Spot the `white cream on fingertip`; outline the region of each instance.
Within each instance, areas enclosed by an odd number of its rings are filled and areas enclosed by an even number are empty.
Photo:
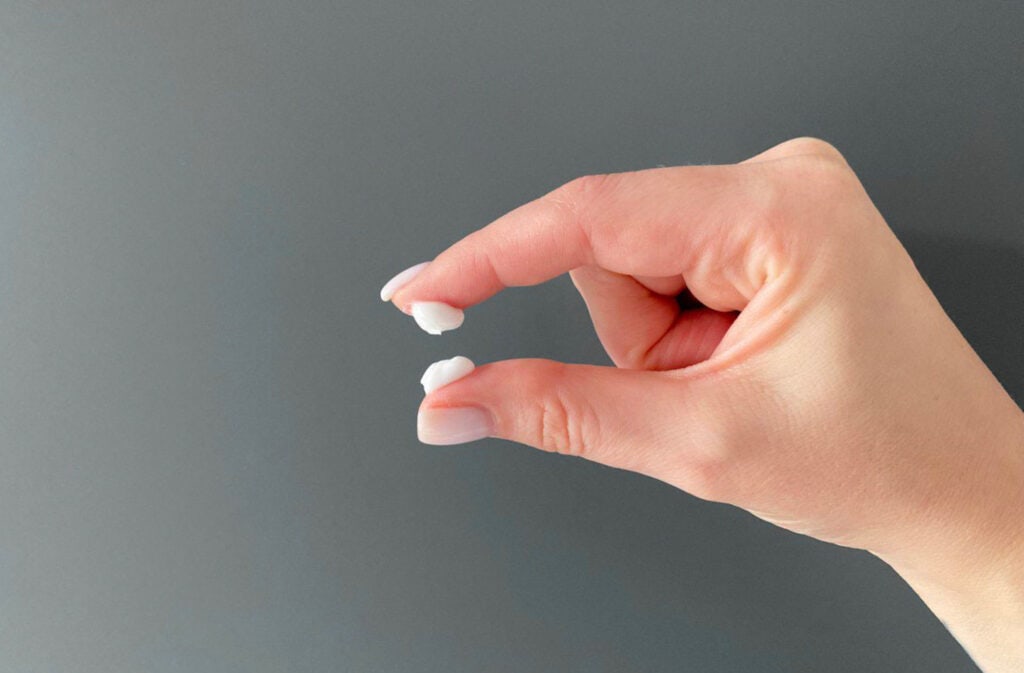
[[[417,324],[425,331],[430,334],[439,335],[443,332],[453,330],[461,326],[464,320],[464,314],[462,310],[441,302],[414,302],[411,306],[411,313]]]
[[[452,358],[435,362],[428,367],[421,378],[420,382],[423,386],[426,395],[438,389],[470,374],[476,367],[471,360],[463,356],[456,356]]]
[[[389,301],[399,289],[408,283],[426,267],[430,261],[417,264],[397,274],[384,285],[380,291],[380,297],[382,301]]]

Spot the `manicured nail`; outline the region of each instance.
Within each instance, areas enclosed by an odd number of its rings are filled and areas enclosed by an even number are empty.
[[[421,378],[420,382],[423,386],[426,394],[464,377],[473,371],[475,367],[474,362],[463,356],[456,356],[452,358],[435,362],[428,367]]]
[[[417,323],[422,329],[430,334],[438,335],[445,331],[454,330],[463,324],[464,314],[462,310],[441,302],[414,302],[411,307],[412,315]]]
[[[453,445],[478,440],[490,436],[492,429],[490,417],[484,410],[473,407],[457,407],[455,408],[433,408],[420,411],[417,418],[417,431],[419,440],[425,444],[436,445]]]
[[[422,262],[407,269],[397,274],[384,285],[380,292],[381,301],[389,301],[400,288],[409,282],[427,266],[430,262]]]

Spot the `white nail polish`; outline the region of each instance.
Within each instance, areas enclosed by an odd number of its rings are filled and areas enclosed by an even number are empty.
[[[489,437],[493,431],[490,416],[482,409],[474,407],[457,407],[455,408],[432,408],[421,411],[417,418],[417,432],[419,440],[425,444],[438,445],[448,445],[459,444]]]
[[[419,381],[423,385],[425,394],[429,394],[435,390],[466,376],[474,370],[475,366],[473,362],[464,356],[456,356],[452,358],[435,362],[428,367]]]
[[[422,262],[407,269],[397,274],[384,285],[380,292],[381,301],[389,301],[398,290],[409,282],[427,266],[430,262]]]
[[[438,335],[445,331],[454,330],[463,324],[464,314],[462,310],[441,302],[414,302],[411,307],[412,315],[417,323],[422,329],[430,334]]]

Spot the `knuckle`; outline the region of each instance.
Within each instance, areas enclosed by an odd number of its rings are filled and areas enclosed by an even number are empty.
[[[806,172],[802,175],[807,181],[808,187],[813,189],[820,198],[830,199],[843,194],[850,193],[855,183],[854,175],[845,161],[840,162],[825,158],[805,157],[804,166]]]
[[[757,259],[783,259],[785,255],[785,243],[792,237],[792,229],[796,226],[791,192],[776,173],[766,171],[759,167],[752,167],[742,198],[741,214],[733,225],[742,232],[747,242],[747,250],[754,252]]]
[[[799,138],[784,143],[786,159],[773,165],[749,166],[749,203],[746,211],[750,216],[749,226],[758,233],[751,240],[764,244],[767,250],[781,255],[809,237],[813,240],[833,235],[839,209],[860,196],[859,182],[844,158],[831,144],[816,138]]]
[[[726,490],[726,474],[729,467],[728,461],[724,455],[718,455],[711,452],[691,458],[687,467],[687,490],[692,494],[702,499],[716,501],[726,501],[730,498]]]
[[[536,402],[534,435],[536,439],[535,444],[544,450],[554,453],[579,457],[589,457],[593,452],[599,434],[596,415],[586,401],[568,393],[560,380],[564,375],[564,366],[553,362],[542,376],[547,381],[542,390],[534,398]]]
[[[766,224],[773,225],[787,220],[789,216],[789,210],[787,206],[788,191],[780,181],[773,175],[757,170],[748,180],[748,185],[745,195],[747,202],[744,209],[753,222],[760,226]]]
[[[794,158],[789,176],[789,190],[802,195],[816,203],[833,202],[839,197],[853,193],[857,182],[852,170],[843,158],[836,150],[834,155],[823,153],[805,154]]]
[[[602,194],[605,190],[609,189],[613,181],[613,175],[609,174],[587,174],[576,178],[565,184],[563,188],[569,196],[575,197],[581,200],[587,200],[598,194]]]
[[[578,177],[562,185],[542,197],[541,201],[550,208],[555,218],[571,225],[578,233],[583,244],[589,247],[592,234],[588,225],[587,211],[596,201],[605,199],[615,180],[614,174],[592,174]]]
[[[831,144],[818,138],[810,137],[802,137],[787,141],[774,148],[773,152],[785,160],[778,163],[778,172],[774,171],[778,190],[789,197],[812,198],[829,198],[841,193],[848,192],[855,180],[852,170],[842,154]]]
[[[731,498],[727,486],[737,455],[732,444],[731,433],[716,429],[712,423],[694,429],[689,439],[691,443],[683,465],[683,470],[686,490],[703,499],[719,501],[727,501]]]
[[[846,164],[845,159],[841,152],[832,144],[820,138],[809,136],[805,136],[791,139],[781,144],[779,148],[784,147],[792,156],[807,155],[816,156],[833,161],[837,161]]]
[[[773,437],[777,437],[787,423],[779,412],[781,403],[777,398],[772,384],[761,379],[755,370],[745,366],[726,373],[716,381],[706,380],[696,384],[688,395],[703,399],[691,412],[695,422],[687,425],[686,446],[680,466],[687,490],[700,498],[722,502],[735,502],[744,498],[749,484],[749,475],[757,472],[775,454]],[[746,404],[742,413],[735,411],[738,399],[757,399],[756,407]]]
[[[539,432],[541,446],[545,449],[557,453],[567,454],[582,453],[578,449],[574,450],[573,433],[571,428],[572,418],[565,401],[557,395],[552,395],[541,401],[539,419]]]
[[[849,215],[856,212],[864,196],[856,177],[846,164],[813,157],[802,157],[800,162],[793,165],[789,176],[790,190],[800,202],[797,209],[800,235],[806,243],[814,243],[818,245],[845,245],[851,235],[858,239],[860,226],[849,226],[864,220]],[[810,252],[812,245],[805,249]]]
[[[611,189],[615,178],[610,174],[590,174],[575,178],[559,187],[548,195],[549,201],[562,208],[575,218],[579,220],[579,215],[587,205],[605,194]]]

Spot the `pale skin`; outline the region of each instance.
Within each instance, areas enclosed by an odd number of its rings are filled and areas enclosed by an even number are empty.
[[[569,271],[615,368],[530,360],[496,361],[426,396],[420,410],[420,434],[429,440],[431,419],[449,409],[478,408],[489,420],[489,435],[646,474],[708,500],[730,503],[789,530],[876,554],[906,579],[986,673],[1018,673],[1024,669],[1024,414],[952,324],[840,153],[824,141],[800,137],[735,165],[674,167],[580,178],[524,205],[449,247],[391,299],[406,314],[415,301],[438,301],[467,309],[507,287],[534,285]],[[676,300],[684,292],[693,306]]]

